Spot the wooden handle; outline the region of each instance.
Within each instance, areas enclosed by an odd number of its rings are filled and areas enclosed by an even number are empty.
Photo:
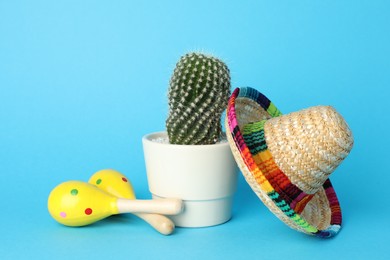
[[[144,200],[131,200],[119,198],[117,200],[117,206],[119,213],[153,213],[167,215],[176,215],[182,212],[183,208],[183,203],[181,199],[166,199]]]
[[[134,214],[148,223],[159,232],[164,235],[168,235],[172,234],[175,228],[175,226],[173,222],[168,218],[162,215],[157,214],[141,213],[134,213]]]

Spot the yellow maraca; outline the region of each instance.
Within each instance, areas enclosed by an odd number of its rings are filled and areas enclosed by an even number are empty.
[[[69,226],[84,226],[95,222],[112,215],[122,213],[156,213],[170,215],[179,214],[183,208],[181,199],[142,200],[131,200],[118,198],[101,190],[93,185],[85,182],[77,181],[69,181],[61,184],[54,188],[51,192],[48,199],[48,210],[53,218],[60,223]]]
[[[97,172],[93,174],[90,178],[88,182],[94,185],[100,189],[115,196],[115,197],[129,199],[136,199],[134,191],[131,183],[128,178],[121,173],[115,170],[111,169],[105,169]],[[175,226],[173,222],[168,218],[164,216],[159,214],[141,213],[134,213],[134,214],[148,223],[158,231],[162,234],[167,235],[171,234],[174,230]]]

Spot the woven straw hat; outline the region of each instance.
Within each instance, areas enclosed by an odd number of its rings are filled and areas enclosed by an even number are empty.
[[[331,237],[337,234],[341,228],[342,216],[337,196],[328,177],[348,154],[352,147],[353,141],[352,133],[343,118],[330,106],[319,106],[313,107],[286,115],[281,115],[281,113],[269,99],[253,88],[237,88],[230,97],[226,115],[226,130],[228,139],[235,158],[246,180],[254,191],[263,202],[279,219],[292,228],[305,233],[322,237]]]

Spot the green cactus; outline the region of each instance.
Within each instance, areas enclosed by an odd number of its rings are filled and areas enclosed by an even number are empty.
[[[169,115],[166,121],[166,126],[170,143],[173,144],[213,144],[217,142],[221,139],[222,130],[221,125],[221,114],[226,108],[230,92],[230,73],[228,67],[220,60],[211,56],[199,53],[188,53],[180,58],[172,75],[168,95]]]

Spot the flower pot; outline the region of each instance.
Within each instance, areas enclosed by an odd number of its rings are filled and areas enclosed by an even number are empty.
[[[159,139],[167,139],[167,135],[164,131],[143,136],[143,144],[149,190],[152,194],[153,198],[181,198],[184,203],[184,209],[183,213],[169,217],[175,222],[176,226],[183,227],[203,227],[217,225],[226,222],[231,218],[233,197],[236,190],[237,183],[238,169],[231,151],[228,142],[223,142],[211,145],[177,145],[155,141]]]

